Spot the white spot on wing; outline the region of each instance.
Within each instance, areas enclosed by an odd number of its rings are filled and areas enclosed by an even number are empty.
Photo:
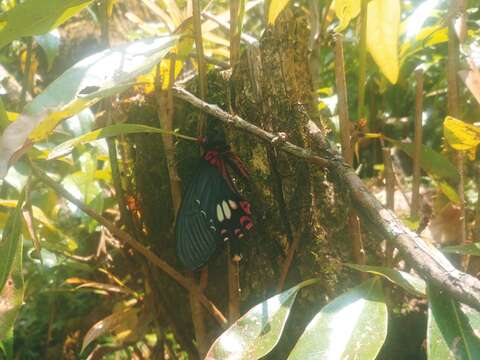
[[[229,219],[230,219],[232,214],[231,215],[231,211],[226,201],[223,201],[222,204],[223,211],[225,215],[226,218]]]
[[[218,221],[221,222],[224,220],[224,215],[221,207],[218,203],[216,210],[217,216]]]
[[[229,203],[230,208],[234,210],[238,208],[238,207],[236,202],[232,200],[228,200],[228,205]]]

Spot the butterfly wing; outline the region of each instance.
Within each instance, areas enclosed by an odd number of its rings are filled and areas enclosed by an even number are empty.
[[[187,269],[194,270],[200,268],[213,256],[223,242],[230,240],[235,241],[243,237],[244,228],[248,230],[253,226],[249,212],[249,205],[236,191],[232,190],[228,183],[215,167],[210,165],[207,161],[202,161],[200,168],[185,194],[177,218],[176,230],[177,248],[177,254],[180,260]],[[238,253],[238,243],[234,243],[234,253]]]

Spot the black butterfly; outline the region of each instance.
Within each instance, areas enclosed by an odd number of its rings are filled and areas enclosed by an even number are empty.
[[[226,143],[204,143],[206,149],[202,158],[197,172],[185,193],[177,216],[176,229],[176,240],[177,256],[185,267],[190,270],[195,270],[205,265],[208,261],[226,241],[230,241],[233,259],[239,261],[241,257],[240,248],[240,241],[253,226],[250,209],[250,203],[241,196],[232,180],[229,170],[233,170],[242,176],[247,177],[248,173],[238,157],[232,153]]]

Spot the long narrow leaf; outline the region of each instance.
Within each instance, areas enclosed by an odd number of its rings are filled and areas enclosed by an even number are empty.
[[[45,139],[58,124],[62,120],[74,115],[104,98],[125,90],[134,84],[138,76],[149,71],[154,66],[160,62],[177,40],[178,36],[167,36],[141,40],[102,51],[82,60],[68,70],[53,82],[38,96],[28,104],[18,119],[6,128],[0,140],[0,177],[5,177],[10,160],[13,154],[27,147],[29,143]]]
[[[171,135],[187,140],[196,141],[196,138],[182,135],[172,131],[168,131],[144,125],[134,124],[116,124],[118,125],[113,125],[93,131],[70,140],[63,143],[54,148],[48,155],[48,159],[52,159],[64,155],[72,150],[76,146],[104,138],[137,133],[153,133]]]
[[[387,333],[387,322],[388,318],[387,307],[384,301],[383,292],[379,278],[373,278],[337,298],[322,308],[307,327],[289,356],[287,360],[314,360],[321,359],[326,360],[349,359],[375,359],[385,340]]]
[[[12,213],[11,213],[3,230],[2,239],[0,243],[0,294],[4,287],[11,270],[19,243],[21,238],[22,218],[22,208],[25,198],[25,194],[23,190],[17,202],[17,205]]]
[[[11,270],[6,280],[7,280],[0,294],[0,341],[3,341],[5,350],[7,353],[7,357],[11,350],[13,342],[13,327],[20,308],[23,302],[24,290],[24,285],[22,267],[22,255],[23,243],[22,241],[18,241],[15,248]]]

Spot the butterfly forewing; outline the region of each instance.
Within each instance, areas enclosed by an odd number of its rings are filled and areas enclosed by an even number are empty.
[[[221,244],[229,240],[235,241],[242,237],[245,229],[249,230],[252,225],[248,207],[246,207],[247,202],[230,186],[225,178],[220,173],[217,168],[202,160],[199,170],[193,179],[185,194],[178,214],[176,227],[177,249],[177,255],[185,267],[192,270],[202,267],[218,249]]]

